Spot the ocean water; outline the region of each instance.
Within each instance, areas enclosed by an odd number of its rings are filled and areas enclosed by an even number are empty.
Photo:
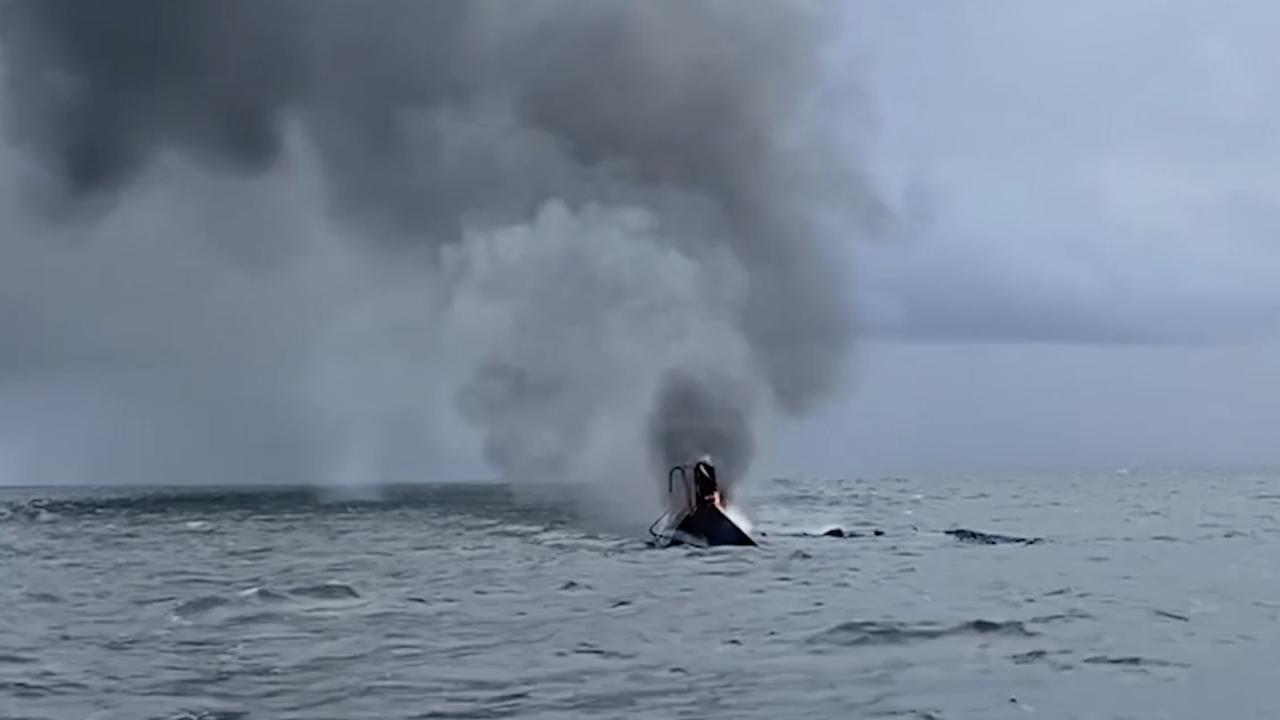
[[[522,501],[501,486],[443,486],[390,490],[382,499],[353,501],[300,490],[1,489],[0,494],[0,718],[85,720],[91,718],[1280,718],[1280,472],[1137,471],[784,480],[755,484],[743,501],[761,548],[650,548],[642,537],[602,533],[570,506]],[[972,542],[944,532],[955,527],[1043,540],[1032,544]],[[860,536],[812,536],[835,525]]]

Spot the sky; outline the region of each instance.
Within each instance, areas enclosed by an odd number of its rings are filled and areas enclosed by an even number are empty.
[[[1280,228],[1280,53],[1270,39],[1280,27],[1280,10],[1265,2],[1138,2],[1121,3],[859,3],[851,9],[846,56],[860,67],[873,118],[866,125],[879,174],[909,219],[895,236],[852,247],[863,326],[852,382],[840,401],[795,433],[819,473],[851,468],[1265,464],[1280,460]]]
[[[894,220],[885,232],[840,244],[835,260],[849,267],[857,335],[842,384],[807,418],[776,418],[762,433],[756,474],[859,474],[1016,467],[1125,467],[1163,465],[1252,465],[1280,463],[1280,161],[1280,53],[1274,48],[1280,10],[1265,2],[902,3],[845,2],[841,42],[830,54],[832,84],[861,98],[845,122]],[[0,476],[13,481],[30,458],[85,454],[87,445],[111,446],[126,475],[155,442],[181,446],[166,462],[209,465],[211,478],[248,472],[266,462],[287,477],[291,445],[310,443],[282,430],[294,418],[273,416],[283,400],[245,417],[243,400],[285,393],[278,358],[303,351],[263,323],[212,321],[211,330],[236,328],[236,366],[274,368],[244,385],[207,370],[223,362],[227,338],[203,337],[185,367],[148,368],[122,361],[117,346],[162,347],[173,330],[155,299],[182,293],[193,309],[215,301],[227,316],[305,315],[356,303],[361,313],[311,352],[351,353],[350,339],[375,329],[412,332],[414,320],[379,308],[431,301],[410,288],[401,299],[370,295],[359,276],[382,269],[331,270],[341,254],[323,255],[303,291],[278,294],[233,272],[213,280],[169,247],[175,272],[140,290],[128,278],[135,259],[155,250],[140,238],[151,232],[197,232],[173,218],[207,217],[255,228],[305,226],[322,213],[304,161],[285,174],[242,183],[196,176],[180,163],[158,163],[131,206],[94,231],[98,237],[121,238],[127,251],[62,269],[47,283],[20,284],[44,266],[15,250],[28,210],[17,177],[29,158],[11,146],[0,149],[0,208],[8,217],[9,288],[0,288],[0,316],[44,318],[40,356],[0,352]],[[430,387],[404,392],[419,347],[411,343],[400,356],[362,360],[358,367],[382,381],[341,424],[348,435],[362,435],[361,417],[382,422],[389,413],[437,412],[448,403]],[[438,475],[485,475],[473,439],[448,422],[439,422],[420,453],[392,443],[404,465],[431,463]],[[131,292],[101,313],[47,308],[65,302],[57,282]],[[180,432],[145,435],[101,430],[145,421]],[[58,370],[87,364],[112,375],[110,394],[90,375]],[[216,388],[195,407],[174,400],[202,382]],[[202,443],[202,426],[242,429]],[[166,189],[194,182],[201,192],[175,198]],[[260,247],[232,248],[262,262]]]

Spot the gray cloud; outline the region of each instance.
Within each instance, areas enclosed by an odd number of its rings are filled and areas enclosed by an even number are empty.
[[[857,4],[842,53],[864,69],[865,93],[878,121],[876,139],[864,155],[873,177],[906,218],[893,242],[862,244],[856,250],[862,335],[852,390],[831,408],[787,429],[780,448],[757,458],[756,472],[836,474],[936,470],[951,478],[971,468],[1274,464],[1279,462],[1277,392],[1280,385],[1280,261],[1276,234],[1280,205],[1280,68],[1272,35],[1280,7],[1258,0],[1232,4],[1230,11],[1193,2],[1087,0],[1060,4]],[[975,471],[974,482],[986,483],[993,475]]]
[[[923,188],[929,213],[902,242],[861,251],[867,329],[878,334],[939,342],[976,340],[1169,345],[1257,342],[1280,334],[1280,294],[1273,279],[1280,270],[1280,254],[1275,251],[1279,146],[1272,128],[1280,118],[1280,82],[1271,41],[1262,31],[1280,17],[1266,2],[1245,3],[1232,13],[1206,13],[1193,3],[1141,3],[1088,2],[1047,8],[981,8],[954,6],[926,14],[902,5],[865,11],[848,42],[869,58],[868,93],[885,129],[872,149],[883,187]]]

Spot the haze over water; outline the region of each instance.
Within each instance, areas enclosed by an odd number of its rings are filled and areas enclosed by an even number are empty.
[[[826,718],[1273,718],[1280,588],[1273,561],[1280,549],[1280,473],[1272,471],[1142,471],[783,480],[755,485],[745,505],[762,548],[652,550],[638,537],[599,533],[571,507],[519,502],[500,485],[402,488],[373,501],[345,501],[302,490],[4,489],[0,497],[0,717],[38,720],[100,718]],[[943,533],[959,527],[1044,540],[1035,544],[974,544]],[[868,535],[846,538],[804,536],[836,526]]]

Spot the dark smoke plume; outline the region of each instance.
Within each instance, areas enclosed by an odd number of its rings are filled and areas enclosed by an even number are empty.
[[[180,321],[116,310],[140,326],[133,339],[87,337],[81,313],[63,306],[36,331],[0,313],[0,329],[17,343],[0,352],[0,369],[23,357],[136,367],[141,357],[181,374],[187,383],[282,388],[300,366],[323,381],[323,403],[343,434],[371,434],[363,453],[386,459],[378,447],[410,445],[422,427],[406,388],[452,395],[461,416],[482,430],[484,455],[510,478],[646,473],[648,461],[684,461],[689,453],[711,452],[735,477],[745,473],[752,450],[752,416],[764,400],[792,414],[806,411],[837,383],[851,341],[850,296],[824,220],[857,234],[879,213],[844,144],[843,97],[824,95],[834,8],[824,3],[693,0],[430,0],[116,0],[11,0],[0,6],[8,136],[22,153],[21,207],[33,209],[14,267],[44,264],[56,237],[92,238],[79,252],[136,252],[137,277],[159,277],[204,261],[209,294],[189,306],[226,308],[229,294],[245,305],[212,321],[241,351],[219,358],[218,345]],[[273,212],[262,187],[295,201],[306,177],[324,209],[322,219]],[[317,392],[310,386],[266,401],[286,416],[311,414],[295,398]],[[333,282],[369,300],[357,322]],[[109,246],[121,238],[158,237],[148,250]],[[341,248],[319,251],[317,221]],[[159,297],[177,308],[185,286],[178,282]],[[376,428],[389,423],[408,440],[389,442]],[[288,346],[283,352],[253,351],[266,339]],[[122,280],[92,301],[119,297]],[[260,189],[238,196],[236,181]]]
[[[749,388],[733,387],[728,378],[715,376],[701,378],[683,371],[672,371],[665,379],[650,423],[651,445],[662,453],[659,459],[663,467],[687,464],[705,454],[718,461],[717,478],[726,487],[725,498],[730,498],[727,489],[739,480],[752,459],[754,447],[749,419],[751,415]]]

